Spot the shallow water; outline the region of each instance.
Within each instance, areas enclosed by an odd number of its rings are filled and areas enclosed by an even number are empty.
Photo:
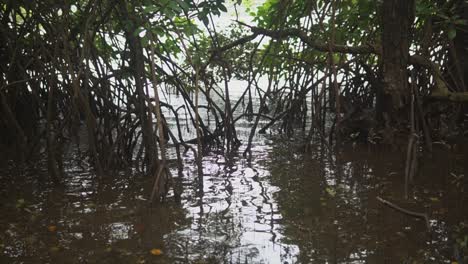
[[[277,135],[257,135],[254,139],[251,162],[242,156],[252,123],[243,119],[236,123],[237,135],[244,143],[239,150],[227,157],[214,149],[203,157],[203,190],[201,191],[193,156],[190,151],[184,155],[182,178],[174,178],[174,185],[183,190],[180,199],[171,190],[165,203],[155,206],[148,206],[148,199],[153,180],[143,176],[134,169],[113,173],[100,180],[91,171],[82,152],[73,143],[68,146],[64,184],[61,188],[50,186],[45,161],[19,168],[10,162],[0,167],[0,263],[308,263],[449,263],[454,260],[453,251],[456,238],[463,236],[468,228],[468,211],[464,207],[468,199],[466,192],[468,165],[466,161],[468,146],[466,142],[451,146],[436,144],[433,155],[419,157],[419,171],[412,186],[409,200],[404,200],[404,149],[396,150],[385,149],[374,146],[349,146],[330,151],[321,144],[313,144],[306,153],[300,138],[288,138]],[[377,201],[378,195],[406,209],[428,213],[432,230],[427,230],[425,221],[398,212]],[[188,129],[189,116],[180,112],[179,119],[185,140],[195,137],[193,129]],[[167,96],[168,103],[176,107],[183,104],[181,97]],[[166,110],[165,115],[170,126],[175,126],[175,119]],[[208,114],[201,113],[207,125],[213,127]],[[179,175],[176,164],[170,163],[173,176]],[[173,160],[176,154],[169,147],[168,158]],[[231,97],[239,98],[241,94],[234,89]],[[150,254],[152,249],[159,249],[162,254]]]
[[[462,145],[450,150],[443,146],[437,146],[432,157],[421,157],[419,170],[408,201],[403,198],[403,180],[404,160],[403,151],[391,151],[370,146],[351,146],[329,153],[321,144],[313,145],[308,153],[299,152],[301,141],[261,135],[256,139],[251,163],[236,153],[226,159],[219,153],[211,152],[204,159],[203,193],[199,191],[193,157],[185,156],[182,184],[184,190],[180,202],[176,202],[171,191],[166,203],[150,208],[146,200],[151,182],[133,171],[121,172],[99,180],[73,158],[66,163],[66,185],[62,188],[53,188],[49,185],[43,164],[19,169],[12,164],[5,166],[0,173],[1,214],[0,219],[0,263],[436,263],[453,262],[454,233],[459,225],[468,221],[468,211],[464,206],[468,200],[466,193],[466,179],[460,175],[467,174],[466,148]],[[410,210],[428,213],[432,230],[427,229],[424,221],[398,212],[376,201],[377,195]],[[161,256],[151,255],[150,249],[161,249]]]

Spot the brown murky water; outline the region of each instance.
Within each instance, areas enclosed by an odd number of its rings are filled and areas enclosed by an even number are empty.
[[[204,158],[204,190],[200,193],[195,179],[196,171],[192,157],[186,156],[182,182],[184,190],[181,201],[177,203],[171,193],[166,203],[149,209],[146,199],[150,182],[132,171],[122,172],[100,181],[91,173],[80,167],[78,161],[70,159],[66,165],[66,185],[59,189],[49,186],[43,164],[20,169],[11,164],[3,166],[0,176],[1,213],[0,218],[0,263],[450,263],[455,260],[453,250],[457,238],[463,237],[468,221],[466,172],[468,168],[466,146],[460,145],[450,150],[438,144],[433,157],[421,157],[419,170],[409,200],[403,200],[403,183],[404,157],[399,153],[367,146],[349,147],[330,153],[318,144],[307,154],[297,151],[300,141],[265,136],[257,138],[252,161],[248,162],[240,155],[234,155],[227,160],[214,152]],[[429,232],[424,221],[398,212],[378,202],[376,196],[387,199],[402,207],[429,214],[431,228]],[[151,249],[161,249],[161,255],[151,255]]]

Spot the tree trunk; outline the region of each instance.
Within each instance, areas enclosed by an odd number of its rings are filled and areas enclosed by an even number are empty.
[[[456,30],[456,36],[453,41],[454,45],[455,57],[453,61],[455,65],[455,69],[456,75],[454,73],[456,86],[458,91],[463,92],[468,92],[468,37],[468,25],[460,25]],[[459,15],[461,19],[468,20],[468,2],[463,0],[458,0],[455,5]],[[462,104],[459,115],[460,122],[464,122],[467,118],[468,112],[468,104]]]
[[[146,106],[144,89],[145,81],[145,70],[143,49],[138,35],[134,35],[137,29],[137,22],[133,14],[127,8],[126,1],[119,1],[119,5],[121,13],[126,21],[131,21],[131,27],[125,31],[128,42],[131,56],[130,59],[130,66],[133,71],[137,96],[137,110],[141,121],[142,129],[143,143],[145,147],[145,160],[148,172],[155,173],[157,170],[157,158],[156,144],[153,132],[151,116],[147,112],[148,107]]]
[[[410,92],[408,85],[408,75],[407,68],[409,56],[410,36],[410,30],[414,17],[414,0],[384,0],[382,6],[381,12],[382,36],[382,81],[383,79],[382,88],[378,95],[377,101],[379,110],[377,116],[380,123],[385,125],[386,130],[390,132],[390,128],[397,128],[404,124],[407,115],[404,110],[408,100]]]
[[[452,54],[456,57],[453,60],[455,68],[456,74],[455,82],[457,86],[461,92],[466,92],[468,88],[468,50],[468,25],[460,25],[456,30],[456,36],[453,41],[454,41],[455,54]],[[468,1],[459,0],[455,5],[459,15],[461,19],[468,20]]]

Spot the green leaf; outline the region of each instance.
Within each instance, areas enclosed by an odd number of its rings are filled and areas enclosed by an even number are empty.
[[[181,0],[176,0],[176,1],[182,9],[186,12],[188,11],[190,7],[185,1]]]
[[[159,10],[159,7],[155,5],[150,5],[152,6],[145,6],[143,10],[143,13],[146,14],[153,13]]]
[[[143,47],[148,47],[149,43],[149,38],[147,34],[143,37],[142,36],[141,42]]]
[[[224,12],[228,12],[227,11],[226,5],[225,7],[222,3],[219,7],[219,11],[220,10]]]
[[[145,31],[145,28],[144,27],[141,27],[137,28],[134,32],[134,36],[138,36],[141,32]]]
[[[451,41],[452,40],[456,37],[456,29],[452,27],[451,26],[448,30],[448,37]]]
[[[209,20],[207,16],[202,16],[201,19],[205,26],[206,24],[206,27],[209,23]]]
[[[165,34],[164,28],[159,26],[156,26],[152,28],[152,31],[153,35],[162,36],[166,35]]]

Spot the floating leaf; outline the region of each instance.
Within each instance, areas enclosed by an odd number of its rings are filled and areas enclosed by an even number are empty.
[[[51,232],[55,232],[57,230],[57,226],[53,225],[51,225],[47,227],[48,231]]]
[[[163,255],[162,254],[162,250],[160,249],[155,248],[151,250],[150,253],[155,256]]]

